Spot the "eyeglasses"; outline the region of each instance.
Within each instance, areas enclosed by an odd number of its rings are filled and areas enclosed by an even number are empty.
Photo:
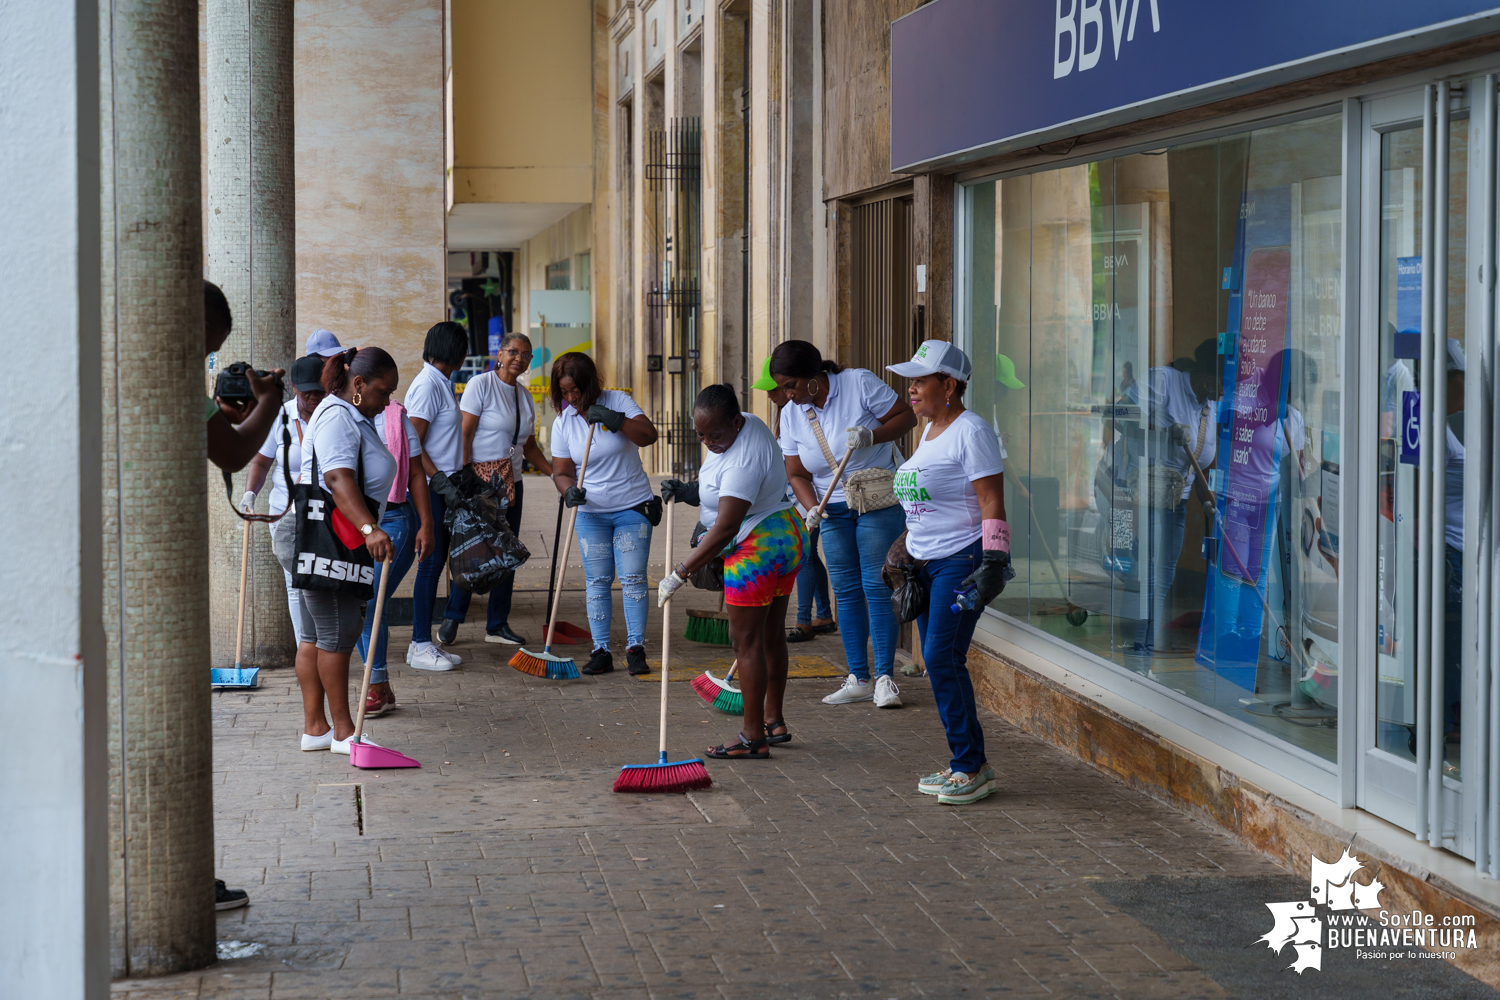
[[[533,357],[533,353],[529,351],[524,352],[514,349],[507,349],[501,353],[513,359],[518,359],[523,361],[530,362]]]

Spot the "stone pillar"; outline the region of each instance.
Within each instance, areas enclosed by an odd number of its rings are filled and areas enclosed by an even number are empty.
[[[157,975],[204,966],[215,960],[213,796],[209,669],[204,363],[197,14],[196,0],[119,0],[101,6],[103,279],[101,367],[104,603],[109,679],[110,962],[115,975]]]
[[[234,319],[233,331],[218,355],[219,365],[246,360],[259,368],[289,367],[296,356],[293,65],[293,4],[279,0],[206,0],[207,44],[206,105],[205,272],[226,294]],[[295,650],[282,569],[273,556],[266,526],[252,525],[246,585],[243,660],[247,666],[292,667]],[[212,664],[223,668],[234,663],[244,523],[224,500],[221,474],[210,468],[209,511]],[[233,495],[237,504],[248,475],[248,469],[235,475]],[[256,509],[267,513],[272,484],[265,483]]]
[[[0,313],[15,319],[0,326],[0,347],[10,359],[38,358],[38,332],[44,330],[47,377],[12,377],[0,397],[0,424],[9,429],[0,456],[0,494],[12,516],[0,520],[0,585],[5,611],[0,623],[0,829],[0,992],[9,997],[75,997],[104,1000],[109,996],[106,671],[100,607],[100,453],[98,12],[92,2],[9,5],[0,39],[0,130],[7,152],[0,159]]]

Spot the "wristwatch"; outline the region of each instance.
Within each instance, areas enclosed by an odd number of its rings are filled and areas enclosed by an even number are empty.
[[[363,524],[360,528],[361,534],[366,537],[370,536],[375,528],[374,522]]]

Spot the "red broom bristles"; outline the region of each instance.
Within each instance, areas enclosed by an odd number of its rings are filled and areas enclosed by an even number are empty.
[[[688,761],[649,765],[625,765],[614,783],[613,792],[623,792],[681,793],[711,788],[712,780],[702,760]]]

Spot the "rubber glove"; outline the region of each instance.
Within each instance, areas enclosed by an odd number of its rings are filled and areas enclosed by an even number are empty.
[[[255,491],[246,491],[243,496],[240,505],[241,512],[246,513],[253,513],[257,495]]]
[[[662,607],[670,599],[672,595],[686,583],[684,579],[678,576],[675,571],[661,579],[658,590],[658,608]]]
[[[872,446],[874,442],[874,429],[862,426],[846,428],[847,438],[847,448],[852,451]]]
[[[585,422],[602,424],[609,431],[618,433],[624,425],[626,418],[624,413],[595,403],[585,413]]]
[[[674,479],[667,479],[661,485],[661,495],[663,502],[672,502],[683,503],[693,506],[700,506],[699,485],[698,481],[686,482]]]
[[[804,523],[805,529],[810,536],[813,531],[818,529],[821,521],[827,517],[826,512],[821,511],[816,507],[808,512],[804,518]]]
[[[978,589],[977,599],[980,606],[986,606],[1001,594],[1007,582],[1015,576],[1011,563],[1010,552],[1002,550],[984,550],[981,565],[962,581],[957,589],[960,593],[973,585]]]
[[[565,507],[576,507],[585,504],[587,499],[587,494],[584,488],[575,485],[567,489],[563,495],[563,499]]]

